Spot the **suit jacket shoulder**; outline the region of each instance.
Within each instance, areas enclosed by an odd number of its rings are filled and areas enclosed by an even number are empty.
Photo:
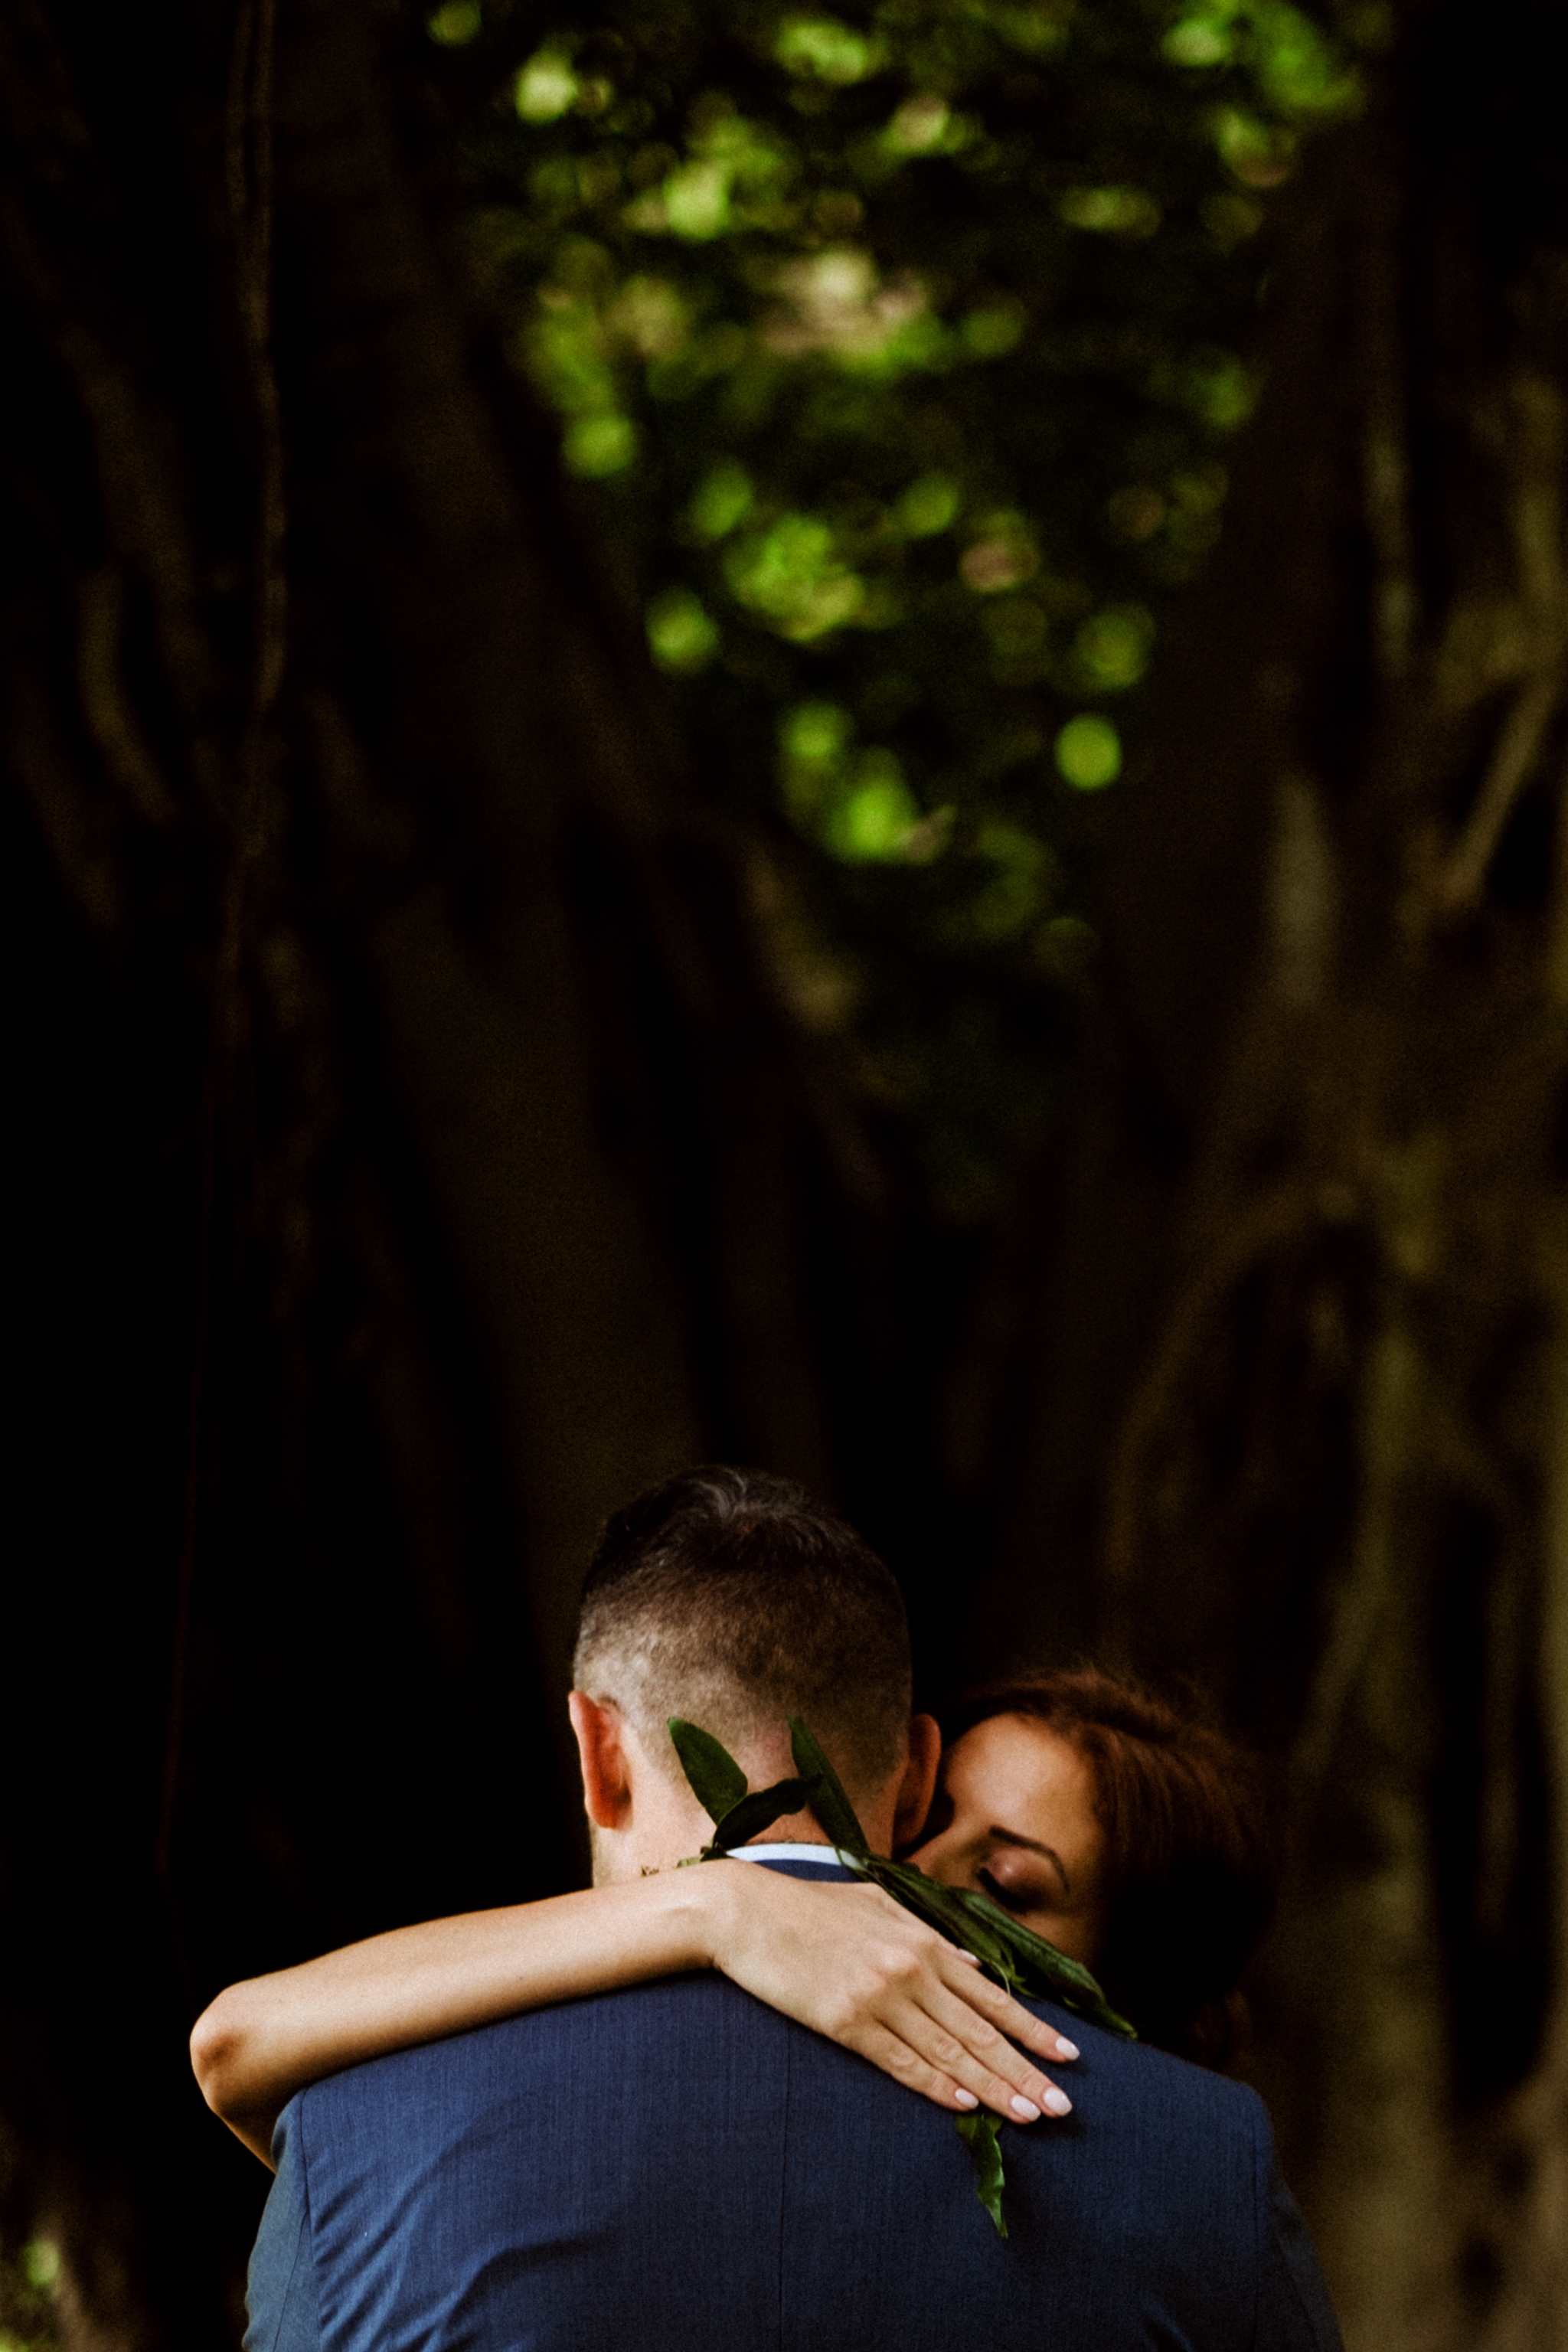
[[[251,2352],[590,2352],[623,2337],[647,2352],[951,2352],[969,2342],[1006,2352],[1335,2352],[1338,2340],[1294,2207],[1279,2206],[1271,2137],[1259,2102],[1241,2087],[1066,2021],[1081,2049],[1067,2122],[1003,2130],[1010,2238],[1002,2242],[975,2197],[972,2162],[948,2116],[713,1976],[678,1979],[527,2016],[356,2069],[302,2094],[280,2126],[279,2172],[253,2273]]]

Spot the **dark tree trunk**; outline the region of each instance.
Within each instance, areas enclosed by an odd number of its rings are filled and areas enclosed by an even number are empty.
[[[1316,157],[1280,260],[1265,401],[1236,466],[1226,544],[1169,662],[1154,751],[1129,791],[1112,909],[1113,967],[1069,1178],[1011,1529],[980,1622],[980,1639],[1037,1646],[1097,1636],[1146,1664],[1199,1675],[1291,1762],[1297,1845],[1286,1916],[1258,1990],[1260,2060],[1354,2347],[1552,2347],[1568,2332],[1568,1306],[1563,1118],[1568,1087],[1568,869],[1561,811],[1568,623],[1563,499],[1568,361],[1568,175],[1552,59],[1568,23],[1561,6],[1450,5],[1408,8],[1363,118]]]
[[[420,21],[367,0],[284,0],[109,12],[11,0],[0,14],[5,341],[3,632],[14,1160],[18,1465],[7,1492],[6,1936],[0,2236],[47,2222],[68,2243],[67,2332],[166,2343],[227,2339],[234,2287],[265,2181],[202,2110],[182,2050],[194,2010],[225,1980],[411,1916],[548,1890],[577,1863],[556,1724],[574,1589],[597,1521],[649,1478],[711,1454],[768,1462],[831,1495],[888,1440],[873,1405],[879,1277],[899,1215],[878,1155],[773,1007],[753,965],[736,853],[679,759],[635,631],[595,575],[552,448],[473,309],[453,227],[447,141],[420,81]]]

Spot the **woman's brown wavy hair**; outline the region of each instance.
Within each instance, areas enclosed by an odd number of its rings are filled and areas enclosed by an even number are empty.
[[[1104,1939],[1095,1970],[1108,1998],[1149,2043],[1224,2072],[1234,2066],[1247,2031],[1247,2014],[1237,1981],[1271,1915],[1277,1885],[1277,1850],[1272,1808],[1260,1762],[1195,1712],[1185,1712],[1142,1685],[1090,1665],[974,1689],[940,1711],[947,1745],[984,1720],[1009,1714],[1046,1723],[1085,1758],[1095,1778],[1097,1814],[1105,1837],[1106,1908]]]

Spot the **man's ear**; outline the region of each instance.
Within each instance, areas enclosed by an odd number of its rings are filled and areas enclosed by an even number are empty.
[[[908,1759],[896,1801],[893,1850],[896,1853],[917,1837],[931,1809],[940,1760],[942,1741],[939,1724],[930,1715],[915,1715],[910,1718]]]
[[[595,1827],[607,1831],[622,1830],[628,1824],[631,1804],[631,1781],[618,1711],[574,1688],[568,1698],[569,1716],[578,1748],[586,1814]]]

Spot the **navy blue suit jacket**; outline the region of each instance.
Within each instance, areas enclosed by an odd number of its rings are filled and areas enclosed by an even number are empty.
[[[1340,2338],[1305,2229],[1279,2177],[1265,2109],[1249,2090],[1044,2009],[1083,2051],[1070,2071],[1072,2117],[1005,2131],[1006,2242],[976,2200],[972,2163],[951,2116],[714,1975],[702,1973],[540,2011],[365,2064],[305,2090],[285,2109],[273,2147],[278,2174],[251,2263],[247,2352],[1339,2352]],[[840,1874],[780,1863],[805,1876]]]

